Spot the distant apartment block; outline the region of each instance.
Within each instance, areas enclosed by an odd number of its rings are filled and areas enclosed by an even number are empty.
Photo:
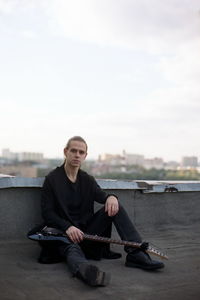
[[[1,154],[2,158],[9,160],[17,160],[17,153],[11,152],[9,148],[4,148],[6,149],[2,149],[2,156]]]
[[[184,156],[186,157],[182,157],[181,166],[181,167],[186,168],[194,168],[198,167],[198,158],[195,156]]]
[[[42,153],[26,152],[22,152],[18,154],[18,157],[19,161],[42,161],[43,159],[44,158]]]
[[[124,157],[122,155],[116,154],[117,155],[111,154],[102,154],[100,155],[99,156],[98,161],[101,162],[105,164],[114,165],[123,165],[124,163]]]
[[[177,170],[179,168],[180,164],[176,161],[169,161],[164,163],[164,168],[167,170]]]
[[[145,161],[144,155],[134,154],[129,154],[125,152],[125,151],[124,149],[123,154],[124,160],[127,166],[128,165],[137,165],[142,166],[144,165],[144,161]]]
[[[141,166],[147,169],[156,168],[154,169],[159,169],[164,168],[164,162],[162,158],[160,158],[156,157],[151,159],[147,159],[143,156],[145,155],[133,154],[129,154],[124,151],[122,155],[120,155],[104,154],[99,156],[99,162],[106,164],[108,164],[114,166],[129,166],[134,165]]]
[[[164,167],[164,162],[162,158],[160,158],[154,157],[156,158],[149,159],[145,159],[144,162],[143,167],[146,169],[153,169],[151,168],[158,169],[163,169]]]
[[[27,161],[41,162],[44,158],[42,153],[32,152],[18,152],[20,153],[11,152],[10,149],[7,148],[2,150],[2,158],[9,160],[16,160],[20,162]]]

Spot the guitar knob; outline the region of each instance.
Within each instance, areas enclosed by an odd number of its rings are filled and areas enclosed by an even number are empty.
[[[149,243],[147,242],[143,242],[140,247],[143,251],[147,250],[149,246]]]

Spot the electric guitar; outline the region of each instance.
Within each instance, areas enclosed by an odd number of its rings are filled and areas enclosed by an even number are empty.
[[[98,236],[99,235],[84,234],[82,239],[98,242],[109,243],[121,245],[128,246],[135,248],[139,248],[144,251],[151,254],[158,256],[164,259],[168,259],[168,256],[151,246],[147,242],[139,243],[134,242],[130,241],[118,240],[110,238]],[[44,240],[48,241],[57,240],[67,243],[69,242],[69,237],[62,231],[58,229],[45,226],[41,231],[31,234],[28,235],[28,238],[32,240],[39,241]]]

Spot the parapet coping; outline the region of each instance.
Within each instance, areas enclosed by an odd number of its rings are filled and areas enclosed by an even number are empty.
[[[144,193],[152,193],[175,192],[200,192],[200,181],[158,181],[154,180],[150,181],[142,180],[124,180],[102,179],[97,179],[98,183],[102,189],[111,190],[140,190]],[[41,188],[43,184],[44,178],[42,177],[35,178],[17,177],[0,177],[0,189],[17,188]]]

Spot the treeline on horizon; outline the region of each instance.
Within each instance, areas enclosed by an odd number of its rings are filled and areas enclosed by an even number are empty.
[[[153,169],[148,169],[140,168],[140,170],[128,173],[122,172],[116,172],[106,173],[99,175],[92,174],[97,178],[110,179],[136,180],[200,180],[200,172],[199,174],[197,170],[173,170],[157,169],[151,168]]]
[[[83,170],[84,170],[95,177],[95,178],[104,179],[112,179],[133,180],[200,180],[200,174],[196,169],[184,170],[174,170],[156,169],[154,168],[148,169],[138,166],[130,167],[126,172],[117,170],[115,171],[100,174],[95,174],[92,170],[91,166],[88,166],[84,165]],[[47,169],[38,169],[38,173],[37,176],[39,177],[43,177],[47,175],[52,169],[53,168],[49,168]]]

